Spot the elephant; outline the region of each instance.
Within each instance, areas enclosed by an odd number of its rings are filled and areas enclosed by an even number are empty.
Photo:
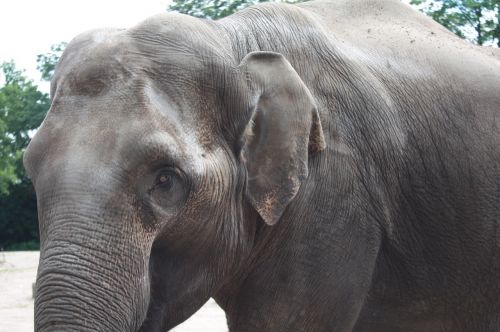
[[[51,82],[51,109],[25,152],[23,164],[36,189],[40,231],[40,261],[36,282],[35,331],[166,331],[185,321],[212,296],[225,312],[229,331],[500,331],[500,64],[497,51],[469,44],[398,0],[322,0],[297,4],[269,3],[256,5],[214,22],[172,12],[153,16],[128,29],[98,29],[76,36],[65,49]]]

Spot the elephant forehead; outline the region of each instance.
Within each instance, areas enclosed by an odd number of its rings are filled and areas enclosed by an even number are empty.
[[[115,61],[107,59],[103,60],[95,59],[78,67],[74,67],[65,75],[63,82],[65,88],[73,95],[79,95],[92,97],[104,94],[110,90],[115,84],[128,78],[129,76],[126,71],[117,70],[114,68],[119,68],[119,64]]]
[[[59,88],[64,88],[66,94],[89,96],[97,96],[105,93],[117,83],[126,81],[131,78],[133,70],[133,65],[126,56],[130,51],[131,46],[123,36],[121,30],[98,30],[85,33],[77,37],[69,44],[62,57],[56,69],[54,83]]]
[[[86,163],[94,167],[110,167],[117,164],[122,169],[131,170],[143,164],[154,162],[171,163],[196,174],[203,174],[206,170],[207,158],[214,153],[205,148],[200,142],[200,135],[205,133],[197,129],[196,122],[188,112],[179,112],[177,106],[164,94],[150,87],[143,87],[142,91],[132,89],[125,100],[109,94],[100,97],[76,96],[60,96],[55,100],[47,118],[33,140],[29,153],[30,164],[39,164],[43,159],[46,166],[53,169],[61,167],[75,169],[85,167]]]

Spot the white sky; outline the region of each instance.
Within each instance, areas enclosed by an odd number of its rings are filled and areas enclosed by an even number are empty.
[[[26,70],[27,76],[35,80],[39,84],[40,75],[36,69],[36,55],[49,52],[51,45],[64,41],[68,42],[79,33],[90,29],[106,27],[129,27],[152,15],[166,11],[171,0],[45,0],[0,0],[0,62],[14,60],[18,68]],[[48,88],[46,83],[40,87],[47,92]]]

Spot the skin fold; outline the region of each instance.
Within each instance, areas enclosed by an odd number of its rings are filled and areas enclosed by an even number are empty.
[[[41,247],[35,304],[35,331],[166,331],[187,319],[212,296],[225,311],[230,331],[498,331],[500,327],[500,149],[500,93],[500,64],[497,50],[471,46],[397,0],[314,1],[298,5],[262,4],[214,22],[171,13],[154,16],[126,30],[102,29],[80,34],[68,46],[58,64],[51,85],[52,108],[24,154],[24,165],[35,185],[38,201]]]

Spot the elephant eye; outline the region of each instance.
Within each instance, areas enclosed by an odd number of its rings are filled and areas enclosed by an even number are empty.
[[[173,175],[168,172],[161,172],[157,177],[155,187],[160,187],[163,189],[170,189],[172,186],[173,179]]]
[[[176,206],[183,201],[187,194],[187,187],[181,172],[173,168],[169,167],[161,170],[156,175],[153,186],[149,191],[150,196],[157,205],[163,208],[171,208]]]

